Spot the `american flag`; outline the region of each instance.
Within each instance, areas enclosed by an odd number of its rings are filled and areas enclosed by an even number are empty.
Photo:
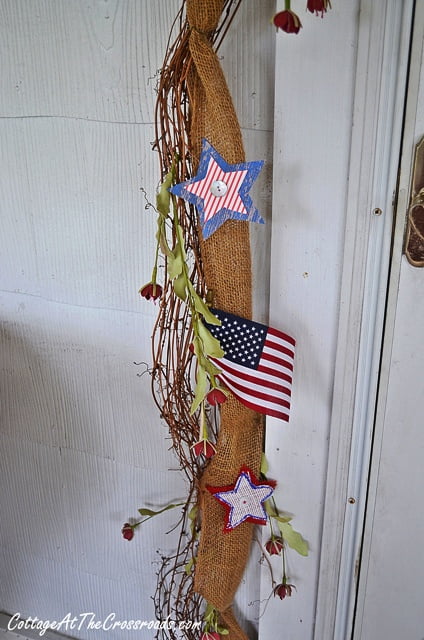
[[[208,329],[219,342],[225,354],[223,358],[210,358],[221,371],[218,377],[241,403],[257,412],[275,417],[285,421],[289,421],[295,341],[292,337],[280,331],[259,323],[219,310],[211,309],[212,313],[221,321],[221,326],[207,324]]]

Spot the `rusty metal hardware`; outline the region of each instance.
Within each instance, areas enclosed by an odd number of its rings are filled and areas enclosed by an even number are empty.
[[[415,150],[410,201],[408,210],[404,252],[410,264],[416,267],[424,267],[424,136],[416,145]]]

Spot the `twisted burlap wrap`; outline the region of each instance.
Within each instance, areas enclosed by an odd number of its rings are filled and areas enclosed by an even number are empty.
[[[253,525],[245,522],[228,533],[223,534],[224,510],[221,504],[205,489],[205,485],[224,486],[234,482],[242,465],[246,465],[259,475],[263,437],[263,421],[259,415],[240,404],[234,397],[230,396],[222,406],[220,431],[217,446],[217,452],[206,469],[200,483],[200,497],[202,516],[202,528],[195,573],[195,590],[220,611],[222,620],[229,630],[231,640],[247,638],[236,622],[231,609],[231,604],[243,574],[251,545]],[[244,162],[245,158],[240,128],[229,91],[217,56],[212,47],[209,36],[216,28],[223,9],[223,0],[186,0],[187,17],[191,28],[189,46],[193,62],[188,84],[191,119],[190,140],[191,150],[195,161],[199,157],[202,137],[206,137],[228,163]],[[252,287],[249,233],[248,223],[229,220],[202,244],[202,257],[207,287],[214,292],[214,305],[218,308],[250,319],[252,311]]]

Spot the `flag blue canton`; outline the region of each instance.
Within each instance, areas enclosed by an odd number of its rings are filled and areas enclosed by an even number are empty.
[[[254,369],[258,366],[265,341],[267,333],[267,327],[259,323],[241,318],[235,315],[214,309],[212,311],[217,318],[221,321],[221,326],[215,325],[207,325],[212,335],[218,339],[225,354],[226,359],[235,363]]]

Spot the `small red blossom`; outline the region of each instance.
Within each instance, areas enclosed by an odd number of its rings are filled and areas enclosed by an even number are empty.
[[[322,18],[325,11],[326,12],[329,7],[331,10],[331,0],[307,0],[307,10],[308,10],[318,16],[320,13]]]
[[[292,595],[292,590],[296,588],[295,587],[294,585],[283,582],[275,587],[274,590],[274,596],[278,596],[281,600]]]
[[[302,26],[301,22],[299,18],[294,12],[289,9],[287,9],[276,14],[273,19],[273,23],[277,28],[281,29],[287,33],[293,33],[297,34]]]
[[[216,452],[216,448],[210,441],[204,438],[193,444],[192,448],[196,456],[203,455],[206,459],[210,458],[214,456]]]
[[[201,640],[221,640],[221,638],[219,632],[215,631],[204,631],[201,637]]]
[[[214,406],[218,404],[221,404],[225,402],[227,398],[226,394],[221,390],[220,389],[215,387],[209,391],[206,397],[210,405]]]
[[[163,292],[162,286],[156,283],[150,282],[142,287],[139,291],[140,295],[147,300],[151,300],[155,301],[160,298]]]
[[[280,537],[275,537],[273,536],[270,540],[269,539],[265,545],[265,547],[266,551],[271,555],[280,555],[282,551],[284,548],[284,542],[282,538]]]
[[[125,523],[122,528],[121,533],[122,531],[123,538],[129,541],[134,537],[134,527],[129,523]]]

